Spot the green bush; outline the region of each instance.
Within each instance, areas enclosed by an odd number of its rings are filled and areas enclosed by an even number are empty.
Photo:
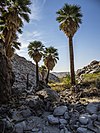
[[[90,74],[84,74],[83,77],[83,81],[82,79],[83,82],[81,83],[87,86],[93,85],[98,88],[100,88],[100,72],[96,73]]]
[[[70,85],[71,81],[70,75],[66,75],[66,77],[61,78],[60,81],[61,82],[65,84]]]
[[[84,74],[83,77],[83,81],[89,81],[87,82],[91,81],[95,81],[98,77],[100,80],[100,72],[96,73],[90,74]]]

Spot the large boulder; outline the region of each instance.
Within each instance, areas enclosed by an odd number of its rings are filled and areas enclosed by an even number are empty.
[[[68,110],[67,106],[58,106],[60,107],[56,107],[53,113],[55,117],[56,116],[63,116],[66,111],[68,111]]]
[[[87,112],[91,114],[97,114],[97,113],[99,110],[100,103],[89,103],[86,108]]]

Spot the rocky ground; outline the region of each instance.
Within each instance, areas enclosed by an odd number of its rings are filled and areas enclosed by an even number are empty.
[[[79,84],[69,89],[67,88],[63,91],[61,91],[58,93],[51,89],[50,86],[46,85],[42,82],[39,83],[39,86],[36,90],[35,85],[35,65],[25,59],[25,58],[15,55],[13,62],[13,70],[15,74],[15,82],[13,88],[13,94],[11,98],[11,101],[6,105],[0,105],[0,133],[100,133],[100,88],[93,87],[87,88],[83,84]],[[29,80],[30,86],[27,91],[26,85],[27,79],[27,78],[26,74],[29,73]],[[75,89],[75,93],[73,93],[73,89]],[[57,77],[53,79],[57,80]]]
[[[97,98],[94,102],[93,98],[95,99],[96,97],[91,97],[89,98],[93,100],[91,102],[83,98],[83,96],[84,92],[78,90],[78,92],[74,93],[68,89],[59,93],[58,93],[54,91],[48,86],[42,83],[42,86],[40,83],[40,87],[43,87],[38,91],[32,91],[31,93],[25,92],[21,93],[21,95],[15,98],[15,95],[12,99],[9,104],[10,105],[1,105],[0,108],[0,133],[100,133],[100,100],[98,96]]]

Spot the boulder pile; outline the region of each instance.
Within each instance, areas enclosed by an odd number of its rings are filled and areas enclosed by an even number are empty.
[[[76,73],[76,75],[81,76],[79,75],[85,74],[92,73],[90,74],[100,72],[100,61],[97,61],[95,60],[93,61],[88,65],[82,68],[83,69],[78,69]]]
[[[15,55],[13,61],[12,59],[13,71],[15,74],[15,82],[13,86],[13,90],[15,91],[9,104],[1,104],[0,107],[0,133],[100,133],[100,102],[99,97],[97,102],[84,102],[82,103],[80,99],[81,95],[80,87],[77,91],[77,93],[71,94],[73,93],[69,89],[59,92],[59,94],[50,88],[50,86],[46,85],[44,84],[46,83],[39,82],[39,88],[35,88],[35,66],[32,62],[28,61],[24,58],[17,55]],[[27,74],[29,74],[29,89],[33,88],[32,89],[31,91],[26,89],[27,78]],[[91,65],[96,67],[98,63],[96,62],[92,62]],[[58,81],[58,77],[55,77],[55,80]],[[100,65],[98,65],[98,71],[99,69]]]
[[[37,96],[35,96],[31,98],[26,100],[23,104],[18,107],[13,107],[15,106],[10,107],[5,105],[2,105],[0,108],[0,133],[1,133],[4,131],[6,133],[100,133],[100,103],[90,103],[87,105],[75,104],[77,105],[68,105],[70,104],[54,106],[50,109],[51,108],[50,101],[48,101],[49,107],[47,110],[47,106],[42,99],[41,99]]]

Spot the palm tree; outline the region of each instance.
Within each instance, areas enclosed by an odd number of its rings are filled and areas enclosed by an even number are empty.
[[[64,7],[57,11],[57,14],[58,16],[56,20],[60,23],[60,30],[62,30],[68,38],[69,40],[69,45],[70,59],[70,63],[71,79],[71,85],[75,85],[75,79],[74,64],[74,59],[73,44],[73,40],[72,40],[74,35],[80,26],[81,22],[82,23],[81,19],[82,15],[80,9],[82,8],[79,6],[75,5],[65,4]]]
[[[38,65],[38,64],[42,57],[43,53],[42,54],[43,50],[43,46],[44,47],[42,43],[43,42],[37,41],[33,41],[32,43],[31,41],[28,47],[28,52],[29,56],[33,59],[36,64],[36,86],[38,86],[39,78]]]
[[[13,41],[9,44],[7,50],[6,51],[6,55],[10,60],[12,58],[14,54],[16,49],[19,50],[20,50],[21,43],[17,41],[18,37],[18,35],[17,37],[15,33],[15,37],[13,34]]]
[[[49,46],[51,47],[45,48],[44,53],[44,58],[43,56],[44,63],[47,68],[47,75],[45,81],[46,79],[46,83],[47,85],[48,81],[50,70],[53,70],[54,67],[57,62],[57,60],[59,60],[58,56],[58,52],[57,49],[53,48],[55,47]]]
[[[40,68],[40,72],[42,79],[43,83],[45,81],[45,77],[47,70],[45,66],[46,65],[42,65]]]
[[[23,26],[23,20],[26,20],[26,22],[29,22],[29,18],[30,10],[29,5],[31,4],[30,0],[0,0],[0,44],[1,46],[0,51],[0,61],[1,59],[0,66],[0,92],[2,92],[0,96],[0,101],[4,102],[4,101],[8,102],[11,95],[11,88],[13,84],[14,80],[14,75],[12,71],[11,60],[9,60],[7,56],[11,57],[13,53],[15,48],[19,48],[20,45],[15,38],[16,35],[17,37],[17,32],[22,32],[21,29]],[[1,48],[3,49],[1,52]]]
[[[30,0],[23,0],[25,1],[19,0],[12,0],[8,1],[4,1],[0,2],[0,10],[1,18],[0,16],[1,21],[0,22],[1,28],[0,28],[1,30],[5,40],[5,45],[4,43],[6,51],[8,51],[9,47],[13,41],[14,40],[13,35],[14,35],[18,32],[17,31],[21,33],[22,33],[21,28],[22,26],[23,28],[23,20],[26,20],[24,21],[29,22],[29,14],[31,13],[30,10],[29,5],[31,4]]]

